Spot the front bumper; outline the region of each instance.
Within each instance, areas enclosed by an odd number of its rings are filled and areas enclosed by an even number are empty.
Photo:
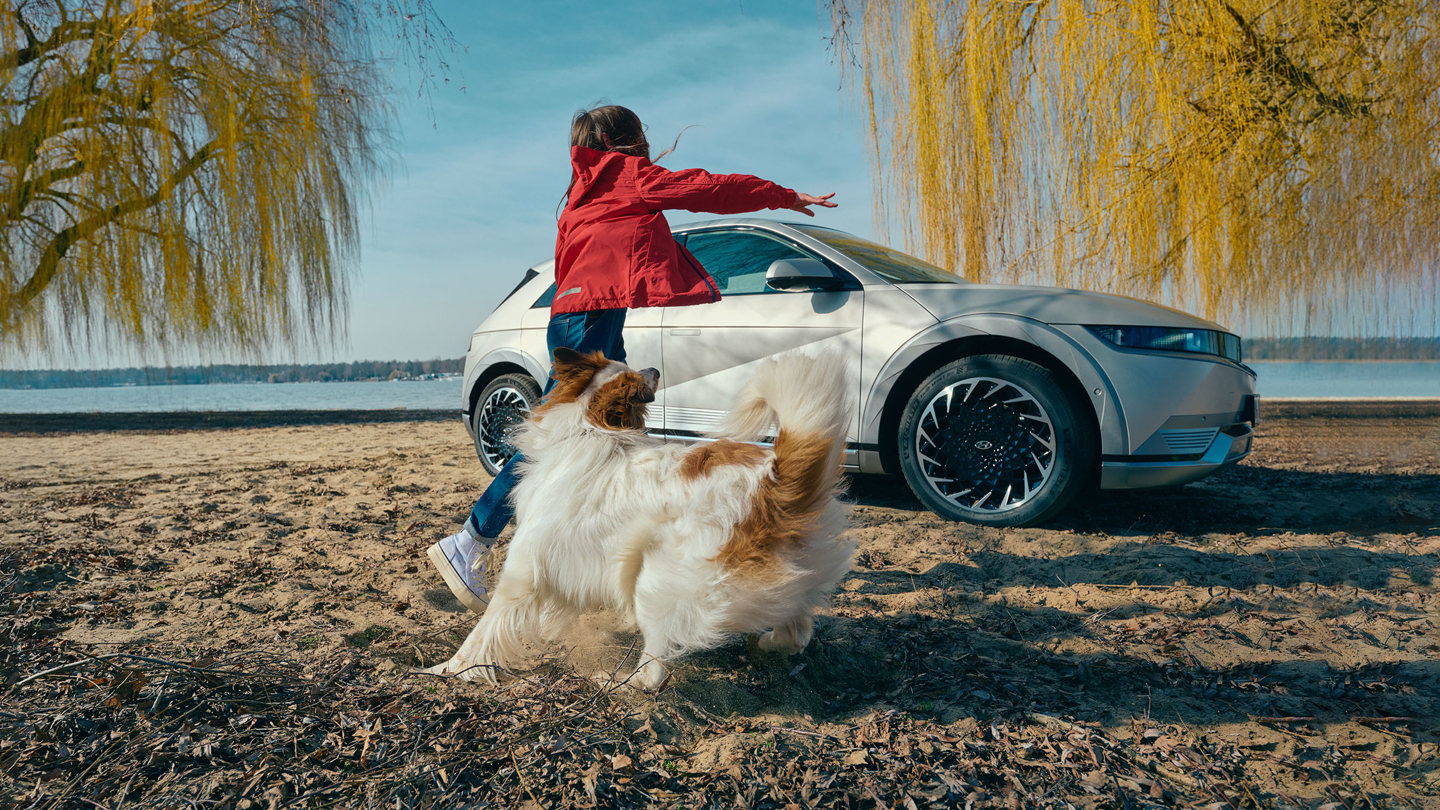
[[[1178,455],[1170,458],[1158,457],[1153,455],[1103,460],[1101,466],[1100,489],[1138,489],[1181,485],[1201,479],[1226,466],[1238,462],[1250,453],[1254,436],[1253,420],[1249,422],[1240,422],[1215,431],[1207,447],[1197,456]],[[1170,431],[1176,434],[1188,433],[1192,435],[1176,437],[1175,442],[1194,441],[1197,437],[1194,431]]]

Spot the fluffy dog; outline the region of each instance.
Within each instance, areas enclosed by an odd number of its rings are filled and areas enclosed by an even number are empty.
[[[726,634],[764,632],[758,642],[763,649],[796,652],[809,644],[813,610],[824,604],[851,564],[855,544],[841,538],[846,516],[836,497],[849,413],[849,394],[842,357],[787,356],[765,362],[746,387],[718,440],[690,447],[664,442],[643,433],[646,404],[653,401],[659,375],[653,368],[638,372],[602,356],[559,349],[553,359],[554,388],[513,439],[526,458],[515,491],[517,526],[488,609],[452,658],[427,672],[496,681],[497,670],[521,661],[527,642],[552,637],[583,610],[610,607],[637,626],[644,638],[643,656],[631,684],[654,691],[669,678],[665,662],[687,652],[717,646]],[[779,428],[773,447],[748,444],[777,423]]]

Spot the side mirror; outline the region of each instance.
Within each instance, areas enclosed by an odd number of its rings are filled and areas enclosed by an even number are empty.
[[[790,290],[805,289],[817,291],[825,291],[838,289],[843,286],[843,280],[821,261],[809,258],[777,259],[767,268],[766,283],[770,288],[778,290]]]

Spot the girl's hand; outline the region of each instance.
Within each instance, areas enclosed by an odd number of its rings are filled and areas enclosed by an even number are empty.
[[[837,207],[838,203],[831,201],[834,193],[827,194],[819,196],[815,196],[797,192],[796,201],[790,206],[790,210],[798,211],[813,218],[814,214],[808,207],[813,205],[828,208]]]

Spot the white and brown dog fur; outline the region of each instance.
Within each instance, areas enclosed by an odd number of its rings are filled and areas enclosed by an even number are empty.
[[[841,355],[813,358],[793,354],[766,361],[744,389],[718,440],[696,446],[671,444],[644,434],[645,407],[653,398],[659,375],[652,368],[637,372],[598,353],[584,355],[561,348],[554,356],[555,387],[513,438],[526,460],[514,493],[517,525],[489,607],[452,659],[427,671],[495,682],[498,670],[521,662],[527,643],[553,637],[583,610],[612,608],[637,626],[644,638],[642,661],[631,684],[657,690],[669,678],[666,662],[689,651],[716,647],[728,633],[762,633],[758,643],[766,650],[798,652],[812,636],[812,612],[825,603],[853,561],[854,543],[840,537],[845,527],[844,509],[836,498],[849,413],[847,376]],[[779,428],[773,447],[749,444],[775,425]]]

